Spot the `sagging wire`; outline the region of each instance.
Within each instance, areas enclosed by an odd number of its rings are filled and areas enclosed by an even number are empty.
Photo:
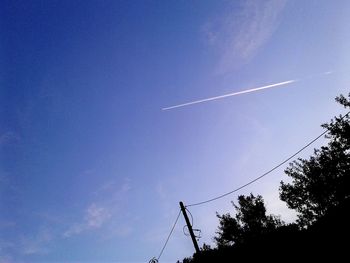
[[[202,236],[201,235],[201,230],[199,229],[195,229],[193,228],[194,222],[193,216],[192,214],[187,207],[185,207],[186,211],[187,211],[191,218],[191,226],[195,236],[198,242],[199,240]],[[184,230],[189,228],[187,227],[189,226],[185,225],[183,227],[183,232],[185,236],[190,236],[189,232],[187,232]]]
[[[225,197],[234,193],[250,185],[268,175],[289,161],[300,153],[311,145],[316,141],[325,135],[330,131],[326,130],[323,132],[300,149],[296,152],[275,166],[263,174],[248,182],[230,191],[218,196],[200,202],[194,203],[187,205],[187,207],[197,206],[212,202]],[[339,120],[342,120],[350,114],[350,112],[347,112],[347,113],[339,118]]]
[[[167,246],[167,244],[174,230],[180,216],[181,212],[181,210],[179,210],[179,212],[174,223],[168,236],[166,240],[164,245],[163,246],[159,255],[158,258],[154,257],[148,262],[150,263],[158,263],[160,258],[162,255],[166,246]]]

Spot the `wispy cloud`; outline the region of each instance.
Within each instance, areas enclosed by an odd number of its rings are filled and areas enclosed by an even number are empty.
[[[112,239],[116,237],[128,237],[133,231],[130,222],[134,220],[125,208],[122,213],[120,212],[128,198],[128,192],[132,189],[130,179],[125,177],[121,183],[113,180],[107,181],[98,186],[96,190],[92,192],[96,202],[91,203],[85,210],[79,222],[79,220],[70,224],[70,226],[63,232],[62,237],[67,238],[90,231],[101,229],[101,235],[98,237],[104,240]]]
[[[103,207],[99,207],[95,204],[93,204],[88,207],[85,219],[88,228],[97,228],[101,227],[106,220],[110,218],[111,215],[110,214],[107,209]]]
[[[25,255],[40,254],[46,254],[50,251],[49,250],[47,246],[53,239],[54,238],[52,233],[50,229],[46,227],[41,227],[38,232],[33,238],[33,236],[29,237],[22,237],[20,240],[21,250],[20,252]]]
[[[0,220],[0,229],[4,229],[11,228],[16,226],[16,222],[12,221],[4,220]]]
[[[56,239],[55,231],[53,227],[46,224],[39,224],[37,229],[28,229],[25,231],[17,232],[18,228],[16,229],[11,229],[11,235],[7,235],[6,239],[0,239],[0,263],[11,262],[19,262],[18,259],[33,255],[44,255],[49,254],[52,250],[52,246]],[[16,223],[10,221],[7,225],[12,228],[16,227]]]
[[[88,230],[100,228],[111,216],[110,212],[106,208],[99,206],[94,203],[92,203],[86,210],[84,218],[81,223],[75,223],[68,228],[63,234],[64,235],[62,236],[67,238],[80,233]]]
[[[219,64],[217,69],[217,73],[222,74],[250,61],[261,47],[268,41],[278,26],[280,15],[286,4],[286,0],[269,0],[263,1],[245,0],[238,2],[230,3],[231,7],[227,9],[226,14],[222,15],[218,18],[208,22],[203,26],[203,32],[209,44],[219,51]],[[236,3],[240,3],[238,7]]]
[[[87,229],[86,225],[83,223],[75,223],[69,227],[63,234],[64,239],[65,238],[68,238],[77,234],[78,234]]]
[[[10,256],[8,255],[0,255],[0,263],[12,263],[14,262]]]
[[[9,241],[0,239],[0,257],[4,252],[4,251],[8,250],[7,249],[15,246],[14,243]]]
[[[95,201],[93,202],[86,208],[81,217],[81,219],[75,222],[71,223],[69,227],[63,232],[62,237],[67,238],[88,231],[104,227],[104,228],[108,229],[111,224],[110,220],[113,216],[115,222],[117,219],[117,214],[120,209],[120,206],[124,203],[128,193],[131,189],[130,180],[126,177],[123,182],[118,184],[116,181],[111,180],[106,182],[101,185],[94,191],[91,193],[94,195]],[[116,235],[122,234],[123,236],[131,230],[124,227],[118,230]]]
[[[14,132],[10,131],[8,131],[1,134],[0,135],[0,146],[3,145],[13,143],[17,143],[20,139],[19,135]]]
[[[124,178],[123,182],[122,183],[112,180],[104,182],[103,184],[98,187],[97,188],[93,193],[95,195],[102,195],[102,196],[107,194],[108,195],[112,194],[115,197],[111,199],[113,199],[124,195],[131,190],[130,178]],[[110,199],[110,197],[107,198]]]

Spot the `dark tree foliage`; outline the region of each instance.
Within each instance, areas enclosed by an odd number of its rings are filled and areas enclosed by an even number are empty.
[[[350,115],[336,117],[326,124],[321,125],[328,131],[326,136],[329,140],[328,144],[314,151],[313,155],[308,159],[299,159],[290,164],[285,171],[288,176],[292,178],[291,183],[280,182],[280,199],[286,202],[289,207],[299,212],[298,219],[298,224],[283,224],[278,217],[271,215],[266,215],[265,203],[260,195],[239,196],[237,205],[233,204],[237,214],[233,217],[229,214],[217,215],[219,219],[219,225],[216,237],[213,237],[218,247],[203,246],[200,253],[196,253],[191,257],[183,259],[183,263],[232,262],[240,261],[249,262],[257,261],[261,262],[278,260],[299,261],[300,259],[313,261],[323,261],[329,258],[331,262],[340,262],[348,256],[348,244],[347,240],[350,234]],[[341,95],[335,100],[349,110],[350,107],[350,93],[348,99]]]
[[[248,242],[243,244],[235,244],[231,246],[226,246],[211,248],[205,244],[199,253],[196,253],[191,257],[183,259],[182,263],[209,263],[218,262],[222,263],[241,262],[282,262],[280,261],[295,262],[303,261],[310,262],[322,262],[326,261],[333,262],[343,262],[344,258],[348,258],[348,244],[347,240],[350,234],[350,228],[349,224],[350,220],[350,198],[338,206],[330,208],[325,215],[325,216],[319,219],[307,229],[301,229],[295,224],[284,225],[275,229],[268,233],[263,234]]]
[[[321,125],[329,131],[326,136],[329,140],[328,145],[314,151],[314,155],[307,159],[300,158],[292,163],[285,171],[288,176],[292,178],[292,183],[287,183],[281,182],[280,191],[280,199],[286,202],[289,207],[299,212],[298,218],[298,222],[301,226],[306,227],[311,225],[318,219],[324,216],[329,209],[338,205],[345,201],[350,195],[350,115],[341,116],[333,118],[330,123]],[[350,94],[348,99],[341,95],[335,100],[346,108],[350,108]]]
[[[238,205],[232,203],[236,211],[235,217],[232,217],[229,213],[221,215],[217,214],[219,221],[219,225],[217,235],[214,239],[218,247],[230,246],[234,244],[244,244],[249,242],[266,233],[270,232],[283,225],[283,224],[279,218],[273,215],[266,215],[266,208],[262,196],[258,195],[256,198],[252,193],[248,196],[240,195],[238,198]]]

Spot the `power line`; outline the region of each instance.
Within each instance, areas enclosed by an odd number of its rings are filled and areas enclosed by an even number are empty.
[[[163,246],[159,255],[156,262],[158,262],[163,253],[164,250],[167,245],[168,242],[172,234],[177,223],[181,213],[181,210],[179,210],[179,212],[174,223],[168,236],[166,240],[164,245]]]
[[[194,223],[194,221],[192,213],[191,213],[187,207],[188,206],[185,206],[185,210],[189,213],[191,217],[191,221],[190,224],[192,228]],[[183,230],[184,235],[186,236],[190,236],[190,234],[185,232],[185,228],[189,228],[188,227],[187,225],[184,225]]]
[[[186,211],[190,214],[191,218],[191,225],[193,228],[193,223],[194,221],[192,213],[189,211],[189,208],[188,210],[186,205],[185,207]]]
[[[196,232],[195,236],[197,240],[198,242],[200,237],[201,239],[201,230],[199,229],[193,229],[195,228],[191,229],[195,232]],[[195,226],[194,225],[194,221],[193,216],[189,209],[185,205],[185,210],[190,214],[191,220],[191,227]],[[188,229],[188,227],[186,224],[183,228],[183,232],[185,236],[190,236],[190,234],[185,232],[185,228],[187,227]]]
[[[299,150],[295,153],[274,167],[260,176],[237,188],[231,191],[213,198],[203,201],[200,202],[187,205],[187,207],[196,206],[204,204],[220,199],[224,197],[240,190],[261,179],[269,174],[293,158],[297,155],[316,141],[328,132],[328,130],[326,130]],[[338,120],[340,120],[344,119],[350,112],[349,112],[343,116]]]
[[[220,199],[224,197],[240,190],[261,179],[269,174],[293,158],[312,144],[327,133],[330,132],[327,130],[323,132],[318,136],[312,140],[295,153],[274,167],[260,176],[237,188],[231,191],[213,198],[206,200],[201,202],[195,203],[185,206],[185,208],[189,213],[191,215],[192,223],[192,227],[193,225],[193,217],[191,213],[187,208],[187,207],[196,206],[211,202]],[[159,255],[158,258],[155,258],[151,259],[150,263],[158,263],[159,260],[162,255],[167,244],[174,230],[180,216],[181,212],[181,210],[179,210],[179,212],[164,245],[163,246]],[[345,114],[345,115],[340,117],[338,120],[342,120],[350,114],[350,111]]]

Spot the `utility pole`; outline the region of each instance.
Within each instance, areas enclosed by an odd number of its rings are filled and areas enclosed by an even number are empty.
[[[189,231],[193,244],[195,248],[197,254],[198,253],[199,255],[200,250],[195,236],[193,232],[192,226],[187,215],[186,209],[183,203],[184,202],[179,202],[181,210],[183,214]]]

